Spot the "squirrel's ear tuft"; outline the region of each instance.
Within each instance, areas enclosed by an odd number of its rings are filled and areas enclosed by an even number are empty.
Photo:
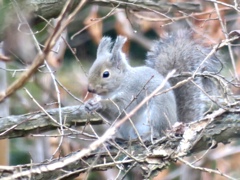
[[[107,52],[111,53],[110,52],[112,44],[111,39],[111,38],[106,36],[102,38],[99,44],[97,51],[97,56],[98,56]]]
[[[123,46],[127,39],[126,37],[122,36],[118,36],[116,40],[112,50],[112,54],[113,54],[119,51],[121,52]]]
[[[125,56],[122,52],[122,48],[127,39],[127,38],[122,36],[118,36],[112,49],[112,59],[111,57],[112,62],[115,62],[118,66],[122,63],[126,63]]]

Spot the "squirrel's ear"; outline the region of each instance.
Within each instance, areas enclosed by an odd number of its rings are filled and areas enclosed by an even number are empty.
[[[127,38],[122,36],[118,36],[112,49],[112,59],[113,61],[117,61],[122,60],[122,48],[127,39]]]
[[[111,39],[110,37],[106,37],[106,36],[102,38],[99,44],[97,51],[97,56],[101,55],[107,52],[111,53],[110,52],[112,44]]]
[[[113,53],[114,53],[119,50],[121,50],[123,46],[127,39],[126,37],[122,36],[118,36],[113,47],[112,52]]]

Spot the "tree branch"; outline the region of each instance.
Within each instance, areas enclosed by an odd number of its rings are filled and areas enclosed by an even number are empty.
[[[53,121],[52,121],[48,115],[43,112],[37,111],[39,112],[34,112],[17,116],[12,116],[4,117],[0,118],[0,139],[19,137],[26,136],[32,133],[36,133],[37,132],[39,133],[51,130],[55,130],[61,127]],[[84,126],[88,123],[94,124],[95,125],[100,124],[104,124],[103,123],[102,119],[97,117],[97,116],[92,114],[88,114],[84,109],[84,106],[68,106],[70,107],[66,107],[62,108],[62,116],[65,121],[65,127],[78,126]],[[47,110],[47,113],[51,115],[51,117],[57,121],[58,121],[59,117],[59,109],[57,108],[55,109]]]
[[[132,11],[137,11],[144,10],[162,13],[166,13],[182,11],[186,13],[189,12],[197,12],[201,11],[201,5],[198,3],[189,2],[171,3],[162,2],[161,0],[156,1],[142,0],[135,1],[129,0],[89,0],[86,4],[93,4],[102,6],[106,6],[112,8],[113,6],[117,6],[120,8],[128,8],[134,10]],[[34,1],[24,0],[20,2],[18,1],[20,7],[23,11],[28,13],[33,14],[34,19],[36,24],[42,21],[42,18],[47,19],[55,18],[59,16],[66,2],[65,0],[53,0],[49,1],[43,0],[36,0]],[[12,1],[3,1],[0,10],[0,25],[1,23],[0,30],[0,41],[2,41],[4,37],[4,32],[7,27],[11,25],[12,19],[16,19],[16,15],[13,11],[13,5]],[[72,11],[74,7],[75,7],[79,4],[79,0],[72,0]]]
[[[29,69],[21,74],[19,78],[12,83],[7,89],[5,93],[1,94],[0,95],[0,102],[12,94],[26,83],[26,82],[37,69],[45,60],[45,58],[55,44],[55,43],[65,29],[68,25],[73,19],[79,10],[83,7],[86,2],[86,0],[82,0],[74,10],[72,13],[67,16],[66,20],[64,19],[67,14],[68,14],[69,8],[71,6],[71,2],[67,2],[64,7],[59,17],[59,21],[57,23],[52,34],[47,40],[42,51],[38,52],[38,53]]]
[[[71,177],[72,178],[83,172],[87,171],[90,167],[93,170],[105,170],[116,166],[116,164],[131,164],[136,161],[143,170],[147,179],[156,171],[162,170],[172,162],[177,160],[179,157],[183,157],[204,150],[214,147],[219,143],[228,143],[230,139],[239,137],[240,133],[240,115],[238,111],[239,106],[234,106],[236,112],[230,112],[226,110],[220,109],[207,116],[205,119],[185,125],[186,124],[181,124],[175,125],[173,129],[167,132],[165,137],[162,138],[152,145],[147,144],[147,149],[142,145],[137,142],[132,142],[131,145],[122,143],[121,147],[115,144],[115,148],[110,148],[111,152],[101,149],[83,157],[82,156],[87,149],[70,154],[65,157],[56,159],[50,162],[39,164],[32,164],[14,167],[0,167],[0,171],[7,177],[2,179],[12,179],[31,175],[32,179],[51,179]],[[62,110],[67,117],[67,123],[79,122],[78,125],[83,125],[86,123],[87,115],[82,105],[81,107],[73,106],[75,107],[67,107]],[[29,123],[29,121],[22,122],[27,124],[20,126],[24,126],[30,123],[37,122],[39,117],[43,117],[44,121],[40,120],[39,121],[44,122],[45,125],[51,123],[42,113],[35,113],[18,116],[23,119],[27,117],[32,119]],[[57,109],[47,111],[51,114],[57,116]],[[98,120],[92,121],[91,119],[90,123],[102,123]],[[111,153],[112,157],[116,157],[114,160],[108,155]],[[16,121],[17,116],[16,116],[8,119],[15,119]],[[4,117],[0,121],[0,122],[4,122]],[[76,119],[83,119],[80,121],[76,121]],[[88,150],[92,150],[90,146]],[[52,127],[58,127],[53,125],[52,125]]]
[[[170,12],[176,12],[180,11],[191,12],[198,12],[201,10],[201,6],[199,3],[189,2],[180,2],[178,3],[164,2],[160,0],[157,1],[141,0],[134,1],[130,0],[93,0],[88,3],[92,3],[96,4],[110,7],[120,5],[120,8],[125,8],[127,7],[131,9],[136,11],[145,10],[155,11],[163,13]]]

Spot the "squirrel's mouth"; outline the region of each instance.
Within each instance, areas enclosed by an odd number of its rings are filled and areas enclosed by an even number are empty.
[[[96,89],[88,89],[88,92],[102,96],[107,94],[108,92],[107,91],[103,89],[98,89],[100,90]]]
[[[106,95],[108,93],[105,91],[97,91],[99,92],[95,92],[95,94],[102,96]]]

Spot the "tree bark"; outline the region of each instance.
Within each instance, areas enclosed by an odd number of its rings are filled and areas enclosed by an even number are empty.
[[[91,168],[91,170],[105,170],[116,166],[116,164],[131,164],[136,161],[145,173],[145,178],[149,178],[155,171],[162,170],[172,162],[177,160],[180,157],[191,155],[200,151],[208,149],[217,146],[218,143],[228,143],[231,138],[239,138],[240,132],[240,116],[239,112],[229,112],[223,109],[219,109],[201,121],[193,122],[187,125],[181,124],[175,126],[172,130],[167,132],[166,137],[161,138],[159,141],[152,145],[149,142],[143,145],[138,142],[132,142],[131,145],[122,142],[121,147],[118,146],[110,148],[110,152],[106,151],[103,147],[95,151],[89,147],[88,151],[93,153],[87,154],[82,153],[87,149],[81,151],[75,152],[65,157],[56,159],[48,163],[23,165],[19,171],[19,167],[9,167],[8,172],[5,168],[0,168],[7,180],[31,175],[35,179],[55,179],[60,176],[73,178],[80,173],[84,172]],[[8,123],[12,124],[18,120],[20,124],[3,135],[6,137],[16,137],[20,135],[27,135],[23,132],[29,133],[38,130],[38,132],[60,127],[49,119],[43,112],[36,112],[24,115],[16,116],[11,116],[0,119],[1,123],[5,124],[5,127],[0,124],[1,132],[5,131]],[[87,122],[95,124],[99,124],[104,123],[95,115],[88,115],[82,106],[64,107],[63,110],[63,114],[66,118],[66,126],[77,125],[85,125]],[[58,115],[58,109],[55,109],[47,111],[54,117]],[[120,152],[114,162],[111,157],[113,157]],[[239,108],[238,106],[234,106],[235,110]],[[67,171],[62,171],[63,169]]]
[[[199,3],[189,2],[173,3],[165,2],[161,0],[156,1],[142,0],[135,1],[129,0],[116,1],[114,0],[90,0],[86,3],[90,5],[92,4],[110,7],[110,8],[118,6],[119,8],[130,9],[137,11],[143,10],[156,12],[157,13],[176,12],[180,11],[189,12],[198,12],[201,10],[201,6]],[[67,0],[48,0],[50,1],[42,0],[23,0],[21,1],[16,1],[21,10],[27,14],[31,18],[31,22],[35,24],[44,20],[42,18],[49,20],[49,19],[58,17],[64,6]],[[0,25],[1,23],[0,30],[0,41],[4,40],[4,32],[7,27],[11,25],[12,20],[16,21],[17,15],[14,9],[15,1],[8,1],[0,0]],[[77,0],[72,0],[72,8],[76,7],[76,6],[81,1]]]
[[[59,109],[54,109],[50,110],[47,110],[48,114],[53,118],[51,118],[46,114],[43,112],[34,112],[17,116],[9,116],[0,118],[0,139],[20,137],[26,136],[32,133],[40,133],[45,132],[51,130],[55,130],[61,127],[53,120],[54,118],[57,122],[58,121],[59,115]],[[68,106],[70,107],[66,107],[62,108],[62,116],[65,121],[65,127],[78,126],[84,126],[88,123],[95,124],[102,124],[103,120],[95,115],[91,114],[89,114],[85,111],[83,106]]]
[[[0,165],[8,165],[9,163],[9,140],[7,139],[3,139],[5,140],[0,140]],[[5,90],[7,86],[7,78],[6,71],[2,70],[1,72],[0,70],[0,93],[4,93]],[[10,101],[6,100],[2,102],[0,102],[0,112],[1,116],[8,116],[9,114],[9,102]],[[6,62],[0,60],[0,67],[1,69],[5,69],[6,67]],[[3,43],[0,43],[0,55],[5,55],[4,51],[3,50]]]

